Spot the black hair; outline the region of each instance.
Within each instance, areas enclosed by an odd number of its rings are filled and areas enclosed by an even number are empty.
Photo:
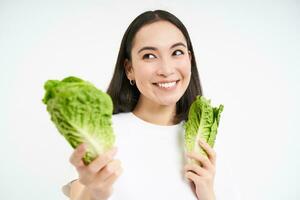
[[[184,94],[176,104],[176,114],[174,122],[179,122],[183,120],[187,120],[188,112],[191,103],[195,100],[197,95],[202,95],[202,88],[200,82],[197,66],[191,41],[188,32],[186,28],[183,24],[177,17],[170,13],[166,11],[162,10],[157,10],[153,11],[147,11],[141,14],[134,19],[129,26],[126,31],[122,39],[117,60],[115,66],[114,73],[109,86],[106,92],[111,96],[114,106],[113,114],[125,112],[129,112],[133,111],[139,99],[140,93],[137,87],[131,85],[126,75],[124,63],[126,59],[131,60],[131,52],[134,38],[137,32],[145,25],[153,23],[159,21],[167,21],[175,25],[183,34],[186,40],[188,49],[191,53],[191,78],[188,86]]]

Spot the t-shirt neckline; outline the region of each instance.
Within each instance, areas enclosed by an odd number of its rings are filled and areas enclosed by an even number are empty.
[[[133,119],[139,123],[143,124],[147,126],[158,127],[156,128],[172,129],[172,128],[176,129],[182,126],[183,122],[184,121],[179,122],[178,124],[170,125],[160,125],[151,123],[144,120],[135,115],[133,112],[129,112],[129,114]]]

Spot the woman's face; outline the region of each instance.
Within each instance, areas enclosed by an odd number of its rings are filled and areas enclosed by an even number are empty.
[[[174,106],[178,100],[182,97],[188,86],[191,74],[191,55],[187,48],[187,44],[184,36],[180,30],[176,26],[169,22],[165,21],[159,21],[157,22],[143,26],[136,34],[133,42],[133,46],[131,52],[132,57],[131,62],[125,62],[127,75],[130,80],[135,80],[137,87],[141,94],[139,101],[146,102],[151,105],[156,104],[170,106],[170,105]]]

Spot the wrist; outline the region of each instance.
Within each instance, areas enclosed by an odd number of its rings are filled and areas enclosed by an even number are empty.
[[[91,200],[106,200],[109,198],[105,198],[97,196],[92,196],[91,194],[90,199]]]
[[[91,197],[90,200],[106,200],[108,199],[98,198]]]
[[[108,200],[110,195],[108,192],[98,191],[90,191],[90,200]]]
[[[214,192],[212,193],[211,194],[211,195],[205,197],[201,196],[199,196],[197,195],[198,198],[196,199],[201,200],[216,200],[216,197]]]

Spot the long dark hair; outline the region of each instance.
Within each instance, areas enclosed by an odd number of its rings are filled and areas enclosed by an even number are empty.
[[[162,10],[157,10],[153,11],[147,11],[141,14],[134,19],[127,29],[122,39],[120,48],[113,76],[109,86],[107,92],[112,98],[114,106],[113,114],[125,112],[131,112],[135,107],[139,99],[140,93],[136,86],[132,86],[127,78],[125,70],[124,63],[125,59],[131,60],[131,56],[132,42],[134,37],[141,27],[145,25],[153,23],[159,21],[167,21],[175,25],[182,32],[185,37],[187,43],[187,47],[190,52],[192,57],[191,62],[191,79],[187,89],[184,94],[176,104],[176,115],[174,121],[177,122],[187,119],[188,111],[191,104],[195,99],[197,95],[202,95],[202,88],[201,86],[192,44],[187,30],[181,21],[177,17],[170,13],[166,11]]]

